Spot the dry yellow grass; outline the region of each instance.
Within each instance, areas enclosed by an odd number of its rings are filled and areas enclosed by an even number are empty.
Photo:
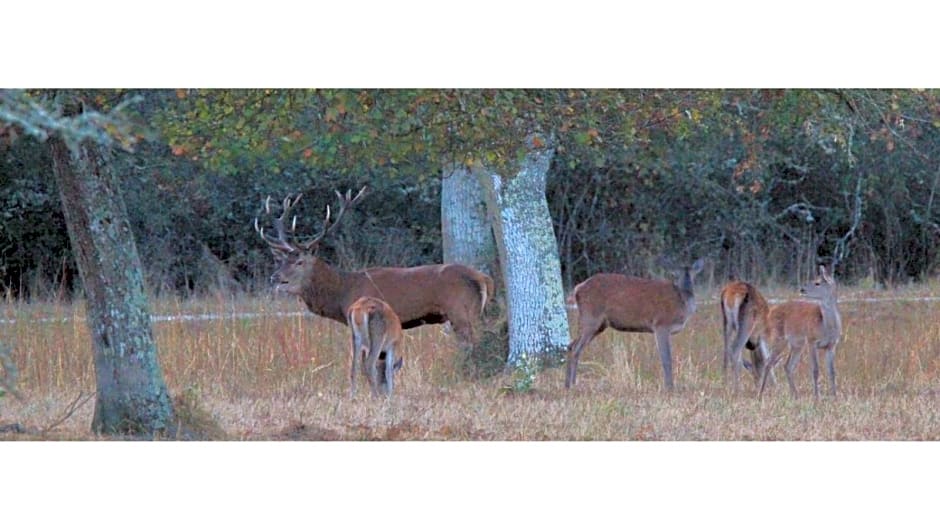
[[[348,328],[312,315],[282,317],[273,313],[303,310],[293,299],[251,298],[233,302],[222,299],[160,300],[153,303],[153,314],[260,313],[258,318],[155,322],[154,326],[164,375],[171,392],[188,413],[221,427],[210,432],[212,438],[238,440],[915,440],[940,438],[938,407],[940,356],[940,303],[920,301],[851,302],[851,298],[900,295],[896,292],[871,293],[843,288],[840,297],[845,330],[836,360],[839,397],[814,400],[805,358],[798,372],[799,401],[788,398],[782,370],[777,371],[781,383],[757,403],[749,387],[744,395],[731,395],[721,377],[720,315],[711,293],[701,293],[698,311],[674,341],[676,393],[662,391],[662,373],[651,335],[604,332],[585,349],[576,388],[565,392],[563,369],[555,368],[540,373],[531,392],[520,394],[505,391],[506,378],[471,380],[458,374],[455,340],[436,325],[407,331],[401,352],[405,360],[392,400],[373,400],[365,391],[352,400],[347,395]],[[8,302],[0,307],[0,318],[17,322],[0,324],[0,341],[13,347],[24,400],[0,397],[0,424],[19,423],[33,434],[2,433],[0,439],[95,439],[89,432],[93,403],[88,402],[60,424],[42,435],[36,434],[56,421],[78,393],[95,391],[90,341],[80,305]],[[932,295],[927,287],[901,296]],[[771,295],[787,296],[784,289]]]

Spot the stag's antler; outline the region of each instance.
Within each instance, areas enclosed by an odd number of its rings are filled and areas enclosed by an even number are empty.
[[[259,227],[258,218],[256,217],[254,223],[255,229],[264,241],[268,243],[273,249],[290,253],[297,252],[298,248],[288,240],[284,224],[285,219],[288,217],[290,211],[303,195],[299,192],[295,197],[287,196],[283,201],[281,215],[273,220],[273,224],[278,237],[273,237],[265,233],[263,228]],[[270,215],[271,211],[270,203],[272,198],[269,195],[265,201],[265,213]],[[292,233],[296,225],[296,215],[292,222]]]
[[[302,249],[308,251],[318,245],[321,240],[337,226],[348,208],[360,201],[364,195],[367,188],[365,185],[354,197],[349,189],[344,195],[339,192],[335,192],[341,202],[339,213],[331,223],[331,209],[327,204],[323,227],[320,233],[311,240],[303,243],[296,243],[289,241],[284,221],[288,218],[291,209],[295,206],[302,196],[302,192],[293,197],[289,194],[283,201],[281,215],[273,220],[273,225],[277,235],[276,237],[266,234],[264,228],[260,228],[257,216],[254,223],[255,229],[266,243],[276,250],[291,253],[297,252]],[[270,214],[271,210],[270,204],[271,198],[269,195],[265,201],[265,213]],[[290,233],[294,233],[296,229],[296,216],[294,216],[291,224]]]
[[[311,240],[298,245],[309,251],[309,250],[319,244],[319,242],[337,226],[349,207],[353,206],[361,200],[365,193],[367,186],[363,186],[353,198],[351,190],[347,190],[345,196],[338,191],[335,192],[341,203],[339,212],[335,219],[331,223],[331,210],[329,205],[326,206],[326,214],[321,232]]]

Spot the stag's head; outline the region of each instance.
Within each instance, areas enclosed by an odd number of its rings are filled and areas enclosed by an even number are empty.
[[[302,194],[287,197],[283,200],[281,214],[272,221],[276,235],[272,236],[260,226],[257,216],[254,221],[255,229],[271,249],[279,266],[270,279],[278,292],[300,295],[308,282],[313,278],[318,260],[317,253],[321,240],[337,226],[348,208],[358,202],[364,194],[367,187],[363,187],[354,197],[350,190],[344,195],[336,191],[340,201],[339,213],[332,220],[330,206],[326,205],[326,213],[322,229],[319,234],[306,241],[298,241],[295,236],[297,224],[297,216],[290,217],[290,211],[300,199]],[[271,214],[271,200],[269,196],[265,201],[264,208],[266,214]],[[289,229],[284,225],[288,218],[292,218]]]

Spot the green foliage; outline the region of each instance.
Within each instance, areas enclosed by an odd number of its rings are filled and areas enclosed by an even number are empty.
[[[151,287],[184,290],[261,284],[270,273],[271,257],[250,227],[264,197],[304,191],[299,220],[306,233],[315,232],[334,190],[370,185],[370,195],[324,247],[325,256],[346,266],[419,264],[440,261],[439,202],[441,168],[450,162],[483,163],[504,175],[513,174],[529,133],[538,131],[557,145],[547,190],[567,286],[597,271],[648,273],[656,254],[712,255],[718,277],[729,274],[786,280],[804,273],[814,259],[839,259],[843,273],[890,283],[924,276],[936,268],[940,216],[934,204],[938,181],[934,160],[940,153],[940,102],[937,91],[903,90],[333,90],[233,90],[79,91],[103,116],[131,97],[138,103],[122,107],[123,114],[153,131],[135,144],[135,151],[115,158]],[[39,139],[13,139],[28,133],[19,125],[0,119],[0,202],[6,218],[0,229],[0,260],[4,285],[29,285],[40,275],[60,284],[72,268],[57,192],[47,177],[51,170]],[[37,101],[54,102],[52,91],[25,92]]]

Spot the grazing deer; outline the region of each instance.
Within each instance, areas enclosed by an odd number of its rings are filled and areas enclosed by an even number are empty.
[[[760,382],[760,375],[764,365],[769,360],[770,354],[766,341],[767,325],[769,306],[762,294],[752,285],[743,281],[731,281],[721,290],[720,303],[723,320],[724,356],[721,370],[727,375],[728,364],[732,366],[733,387],[735,392],[740,391],[740,371],[742,366],[751,371],[756,384]],[[752,364],[745,362],[742,357],[744,346],[754,352]]]
[[[567,373],[565,387],[569,388],[575,383],[577,366],[583,348],[596,336],[608,327],[625,332],[653,332],[662,363],[666,389],[673,390],[671,335],[680,331],[695,310],[693,280],[705,264],[701,258],[690,266],[681,268],[675,281],[647,279],[607,273],[597,274],[575,286],[568,300],[568,305],[577,305],[580,335],[567,347]]]
[[[280,266],[272,276],[277,291],[298,296],[312,313],[346,324],[348,308],[362,296],[374,297],[387,302],[400,319],[402,328],[407,329],[422,325],[450,322],[460,342],[470,344],[474,342],[477,325],[487,301],[493,297],[494,283],[490,277],[470,267],[458,264],[428,265],[409,268],[371,268],[359,271],[345,271],[334,268],[317,256],[318,245],[339,223],[348,209],[361,199],[365,191],[364,187],[353,197],[350,190],[344,196],[337,191],[341,204],[338,215],[331,222],[331,211],[328,205],[323,226],[319,234],[305,242],[290,242],[285,224],[291,210],[301,198],[301,194],[283,199],[281,215],[273,220],[276,237],[266,233],[255,218],[255,229],[273,251]],[[265,212],[270,214],[270,196],[265,202]],[[291,224],[291,235],[296,230],[295,216]]]
[[[347,321],[352,333],[352,343],[350,373],[350,396],[355,394],[357,377],[361,362],[363,371],[369,382],[372,395],[377,396],[381,393],[391,396],[393,391],[393,376],[395,371],[401,367],[401,360],[395,361],[395,352],[402,338],[401,322],[390,306],[382,300],[371,297],[360,297],[347,310]],[[381,366],[382,373],[378,372]],[[379,361],[384,352],[384,357]]]
[[[842,326],[837,304],[836,282],[827,272],[824,266],[819,266],[820,275],[815,280],[801,288],[801,295],[814,301],[793,300],[772,307],[768,315],[768,326],[773,353],[762,369],[758,394],[759,399],[764,391],[767,373],[782,358],[785,347],[787,359],[785,370],[791,394],[795,399],[798,395],[793,377],[801,352],[808,347],[811,364],[815,398],[819,397],[818,379],[819,375],[819,351],[826,350],[826,366],[828,372],[831,396],[836,396],[835,368],[834,363],[835,349],[841,336]]]

